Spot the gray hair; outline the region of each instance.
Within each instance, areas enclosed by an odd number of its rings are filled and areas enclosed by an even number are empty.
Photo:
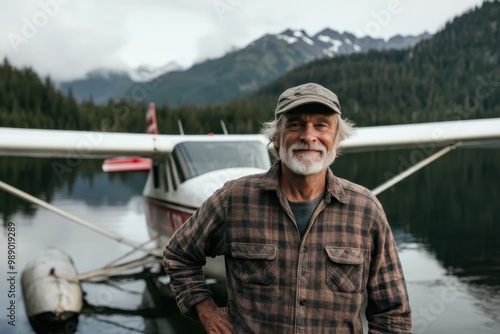
[[[286,117],[282,116],[285,114],[280,114],[277,118],[272,121],[266,122],[262,124],[261,133],[267,137],[270,141],[268,145],[272,145],[271,150],[272,154],[277,158],[279,158],[278,149],[274,146],[273,142],[280,134],[284,124]],[[335,147],[337,147],[341,142],[350,137],[356,132],[355,125],[353,122],[348,119],[342,119],[341,115],[336,114],[338,118],[337,128],[337,132],[335,140]],[[337,150],[337,156],[341,155],[340,154],[340,149]]]

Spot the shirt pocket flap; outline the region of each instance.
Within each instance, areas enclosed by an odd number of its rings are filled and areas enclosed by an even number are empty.
[[[353,248],[337,247],[329,246],[325,246],[325,249],[330,260],[336,263],[343,264],[349,264],[353,265],[360,264],[364,262],[364,256],[365,250],[361,249]]]
[[[232,242],[231,245],[231,253],[232,257],[237,258],[247,259],[254,260],[273,260],[276,256],[276,245],[272,244],[264,244],[246,243],[242,243]]]

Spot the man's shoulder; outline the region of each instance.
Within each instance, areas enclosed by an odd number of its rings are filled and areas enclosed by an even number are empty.
[[[337,178],[339,184],[348,198],[351,200],[356,200],[363,197],[366,201],[375,205],[382,210],[382,206],[377,198],[370,190],[363,186],[348,180],[338,177]]]
[[[266,176],[267,172],[263,172],[261,173],[253,174],[244,176],[228,181],[224,186],[229,189],[233,189],[252,188],[258,188],[261,183],[262,179]]]

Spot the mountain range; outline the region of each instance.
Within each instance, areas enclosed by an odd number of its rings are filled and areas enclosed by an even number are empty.
[[[135,98],[134,90],[141,89],[141,97],[161,105],[179,106],[188,104],[201,105],[224,103],[234,98],[250,95],[260,87],[278,78],[287,72],[314,60],[367,52],[373,50],[406,49],[432,36],[427,33],[416,36],[395,36],[386,41],[383,39],[367,37],[359,38],[348,32],[340,33],[331,29],[325,29],[313,36],[309,36],[305,31],[288,29],[279,34],[268,34],[258,39],[241,49],[230,52],[222,57],[201,62],[187,69],[180,69],[175,63],[154,72],[148,69],[140,69],[140,75],[132,75],[126,72],[111,71],[103,69],[93,71],[87,74],[86,78],[58,83],[62,91],[70,90],[77,101],[91,100],[103,105],[110,99],[126,97]]]
[[[179,134],[178,122],[183,123],[185,134],[220,133],[222,119],[229,133],[257,133],[263,122],[273,118],[277,96],[287,88],[305,82],[316,82],[333,90],[341,101],[343,115],[349,118],[359,126],[370,126],[495,117],[500,116],[500,0],[489,1],[447,22],[443,29],[410,48],[352,53],[316,59],[311,48],[304,48],[317,43],[302,32],[293,31],[275,36],[267,35],[244,48],[230,53],[223,57],[198,64],[187,70],[173,70],[156,77],[154,71],[144,70],[154,80],[135,84],[125,95],[129,99],[116,99],[104,104],[97,104],[92,101],[78,103],[73,95],[59,90],[50,78],[41,78],[30,68],[17,69],[5,58],[0,67],[0,126],[14,127],[127,132],[144,132],[144,113],[150,100],[156,102],[159,133]],[[187,102],[178,106],[160,103],[151,97],[160,89],[175,88]],[[195,97],[220,97],[225,89],[227,99],[232,88],[232,95],[239,96],[225,103],[195,104]],[[329,42],[330,51],[340,51],[348,43],[344,38],[342,46],[339,42]],[[280,77],[263,84],[251,93],[259,85],[256,81],[283,73]],[[147,90],[141,99],[132,99],[138,96],[136,88]],[[325,43],[331,40],[320,33],[318,39]],[[249,85],[248,80],[253,79],[257,83]],[[104,80],[114,77],[100,75]],[[241,87],[246,87],[245,94],[241,93]],[[191,99],[185,98],[188,93],[192,94]],[[206,93],[211,88],[213,95]]]

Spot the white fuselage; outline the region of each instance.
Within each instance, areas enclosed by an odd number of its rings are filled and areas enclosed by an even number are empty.
[[[153,171],[150,174],[144,190],[145,206],[148,231],[151,238],[156,240],[157,247],[162,250],[172,235],[191,215],[201,204],[227,181],[248,175],[265,172],[265,169],[253,168],[226,168],[209,172],[193,178],[181,183],[174,189],[168,187],[168,178],[160,177],[160,181],[155,188],[154,175]],[[221,281],[225,281],[225,270],[224,259],[223,256],[214,258],[207,258],[207,264],[204,268],[204,272],[209,276]],[[164,191],[167,187],[170,191]],[[162,171],[169,173],[166,169]]]

